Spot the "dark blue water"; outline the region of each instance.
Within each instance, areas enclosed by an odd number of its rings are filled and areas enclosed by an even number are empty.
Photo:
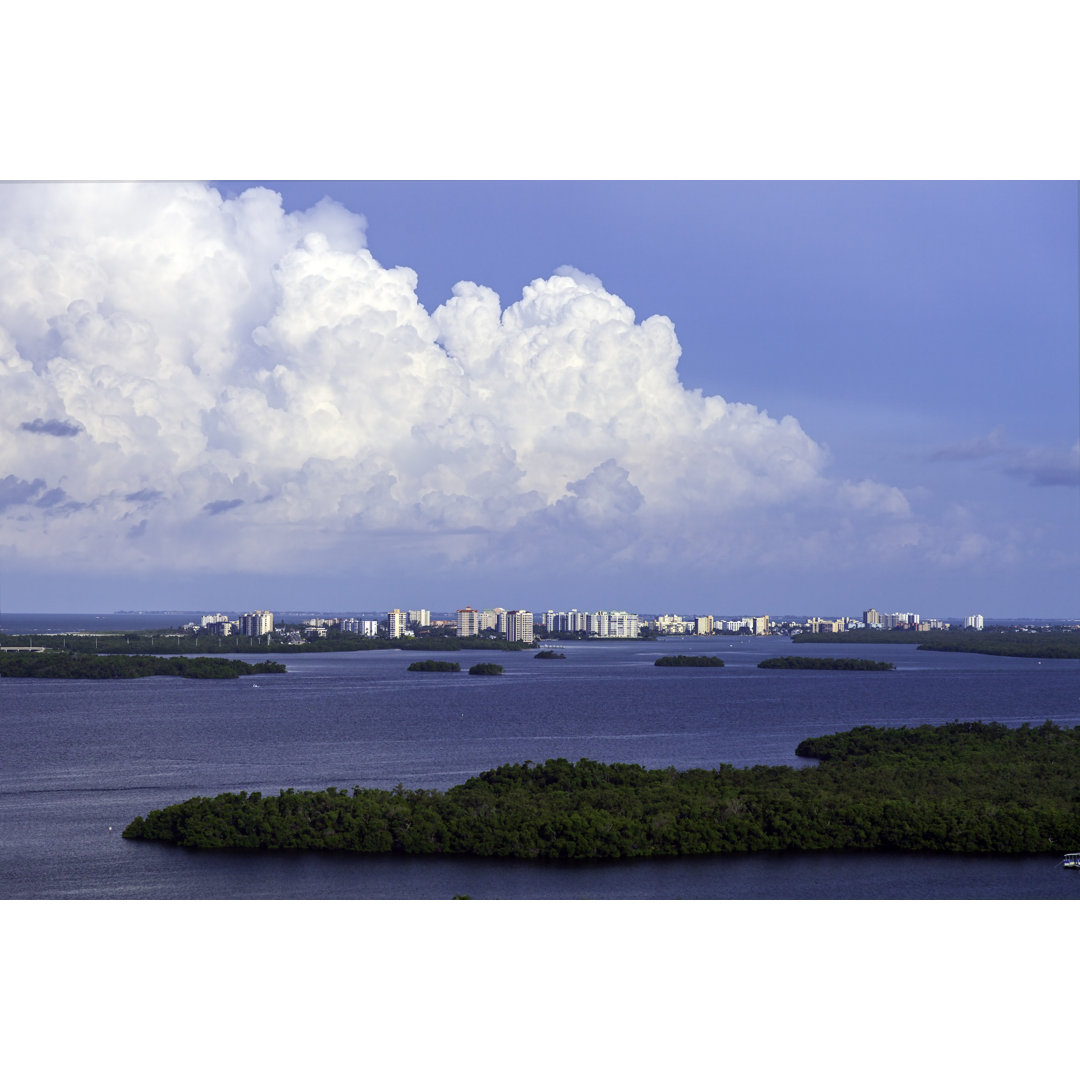
[[[967,719],[1080,723],[1080,663],[918,652],[913,646],[832,646],[827,653],[893,660],[893,673],[761,671],[755,665],[764,656],[798,651],[785,639],[720,639],[707,642],[569,644],[565,661],[536,661],[531,652],[498,655],[507,672],[501,679],[406,672],[416,653],[383,652],[289,656],[287,674],[221,683],[161,678],[113,682],[0,679],[0,896],[7,898],[448,898],[460,892],[480,898],[1077,898],[1080,874],[1063,871],[1052,858],[949,857],[859,853],[737,856],[602,863],[515,862],[486,859],[406,859],[319,853],[193,852],[125,841],[118,834],[134,816],[197,794],[335,786],[446,788],[502,762],[580,757],[679,768],[774,763],[806,766],[793,752],[800,739],[864,724],[895,725]],[[679,651],[719,653],[728,664],[723,670],[655,668],[656,656]],[[463,666],[492,655],[464,653]],[[1080,836],[1062,843],[1080,849]]]

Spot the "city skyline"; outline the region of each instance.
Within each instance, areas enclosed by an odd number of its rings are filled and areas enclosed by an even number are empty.
[[[252,595],[276,609],[391,608],[403,590],[437,609],[455,609],[461,595],[517,594],[569,608],[586,592],[600,609],[619,609],[629,591],[649,610],[714,609],[855,612],[869,603],[956,615],[1075,617],[1079,610],[1080,442],[1078,434],[1076,183],[582,182],[237,182],[114,185],[32,184],[0,187],[0,424],[0,603],[6,611],[244,608]]]

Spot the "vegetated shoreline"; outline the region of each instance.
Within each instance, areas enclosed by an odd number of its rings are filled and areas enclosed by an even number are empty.
[[[800,656],[782,656],[765,659],[758,663],[757,667],[763,669],[826,670],[857,671],[888,671],[895,670],[895,663],[854,658],[808,657]]]
[[[124,831],[124,837],[202,848],[310,849],[412,855],[466,855],[597,859],[768,851],[869,850],[1001,854],[1046,853],[1080,849],[1080,727],[1063,729],[1050,722],[1013,729],[998,723],[968,722],[895,728],[858,727],[847,732],[802,741],[795,753],[818,760],[814,767],[767,766],[648,770],[639,765],[558,760],[500,766],[444,792],[370,789],[282,790],[276,797],[244,792],[194,798],[136,818]]]
[[[519,651],[533,647],[530,643],[493,638],[429,635],[397,638],[367,637],[358,634],[336,631],[296,644],[274,639],[273,634],[254,636],[236,635],[220,636],[203,631],[195,632],[175,628],[150,631],[112,631],[51,634],[0,634],[0,645],[24,647],[48,638],[50,647],[77,654],[156,655],[191,654],[234,654],[238,653],[285,654],[393,650],[432,652],[456,652],[470,650]],[[57,638],[64,644],[57,647]]]
[[[0,677],[62,679],[129,679],[160,676],[175,676],[193,679],[235,679],[241,676],[285,673],[287,666],[278,662],[268,661],[252,664],[244,661],[219,657],[177,657],[77,654],[59,651],[48,651],[41,653],[0,653]]]
[[[801,633],[791,636],[794,644],[860,644],[881,645],[914,644],[922,651],[962,652],[1043,659],[1080,659],[1080,632],[1052,631],[1035,633],[990,630],[976,631],[951,630],[946,632],[902,630],[868,630],[864,629],[831,633]]]

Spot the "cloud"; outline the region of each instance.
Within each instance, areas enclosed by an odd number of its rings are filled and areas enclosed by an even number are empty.
[[[11,507],[21,506],[31,502],[47,487],[46,482],[40,478],[30,481],[23,480],[11,474],[0,479],[0,510]]]
[[[41,418],[37,418],[32,421],[23,423],[19,425],[20,430],[26,431],[36,434],[44,434],[57,437],[72,437],[81,433],[84,429],[82,425],[68,421],[54,420],[45,420]]]
[[[244,503],[244,499],[233,499],[231,500],[218,500],[204,505],[203,510],[210,515],[217,515],[235,509]]]
[[[881,536],[912,512],[902,492],[868,479],[830,479],[826,452],[795,420],[683,386],[675,326],[661,314],[642,320],[597,277],[569,266],[527,284],[509,304],[482,284],[463,282],[431,313],[418,300],[413,269],[383,267],[366,247],[364,218],[326,200],[306,212],[285,214],[278,194],[257,187],[231,199],[202,184],[98,185],[4,185],[0,195],[0,429],[55,437],[0,442],[0,540],[27,562],[72,558],[83,564],[267,570],[424,559],[427,566],[484,565],[495,559],[595,559],[708,565],[720,548],[737,558],[768,560],[781,514],[813,513],[839,534],[883,521]]]
[[[1080,440],[1070,448],[1058,447],[1024,447],[1009,443],[1001,428],[996,428],[987,436],[939,448],[930,455],[929,460],[936,462],[984,461],[1003,474],[1036,487],[1059,486],[1080,488]]]

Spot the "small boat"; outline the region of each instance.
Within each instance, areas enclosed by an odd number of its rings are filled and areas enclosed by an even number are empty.
[[[1068,853],[1064,855],[1063,864],[1065,868],[1080,869],[1080,852],[1075,852],[1073,853]]]

